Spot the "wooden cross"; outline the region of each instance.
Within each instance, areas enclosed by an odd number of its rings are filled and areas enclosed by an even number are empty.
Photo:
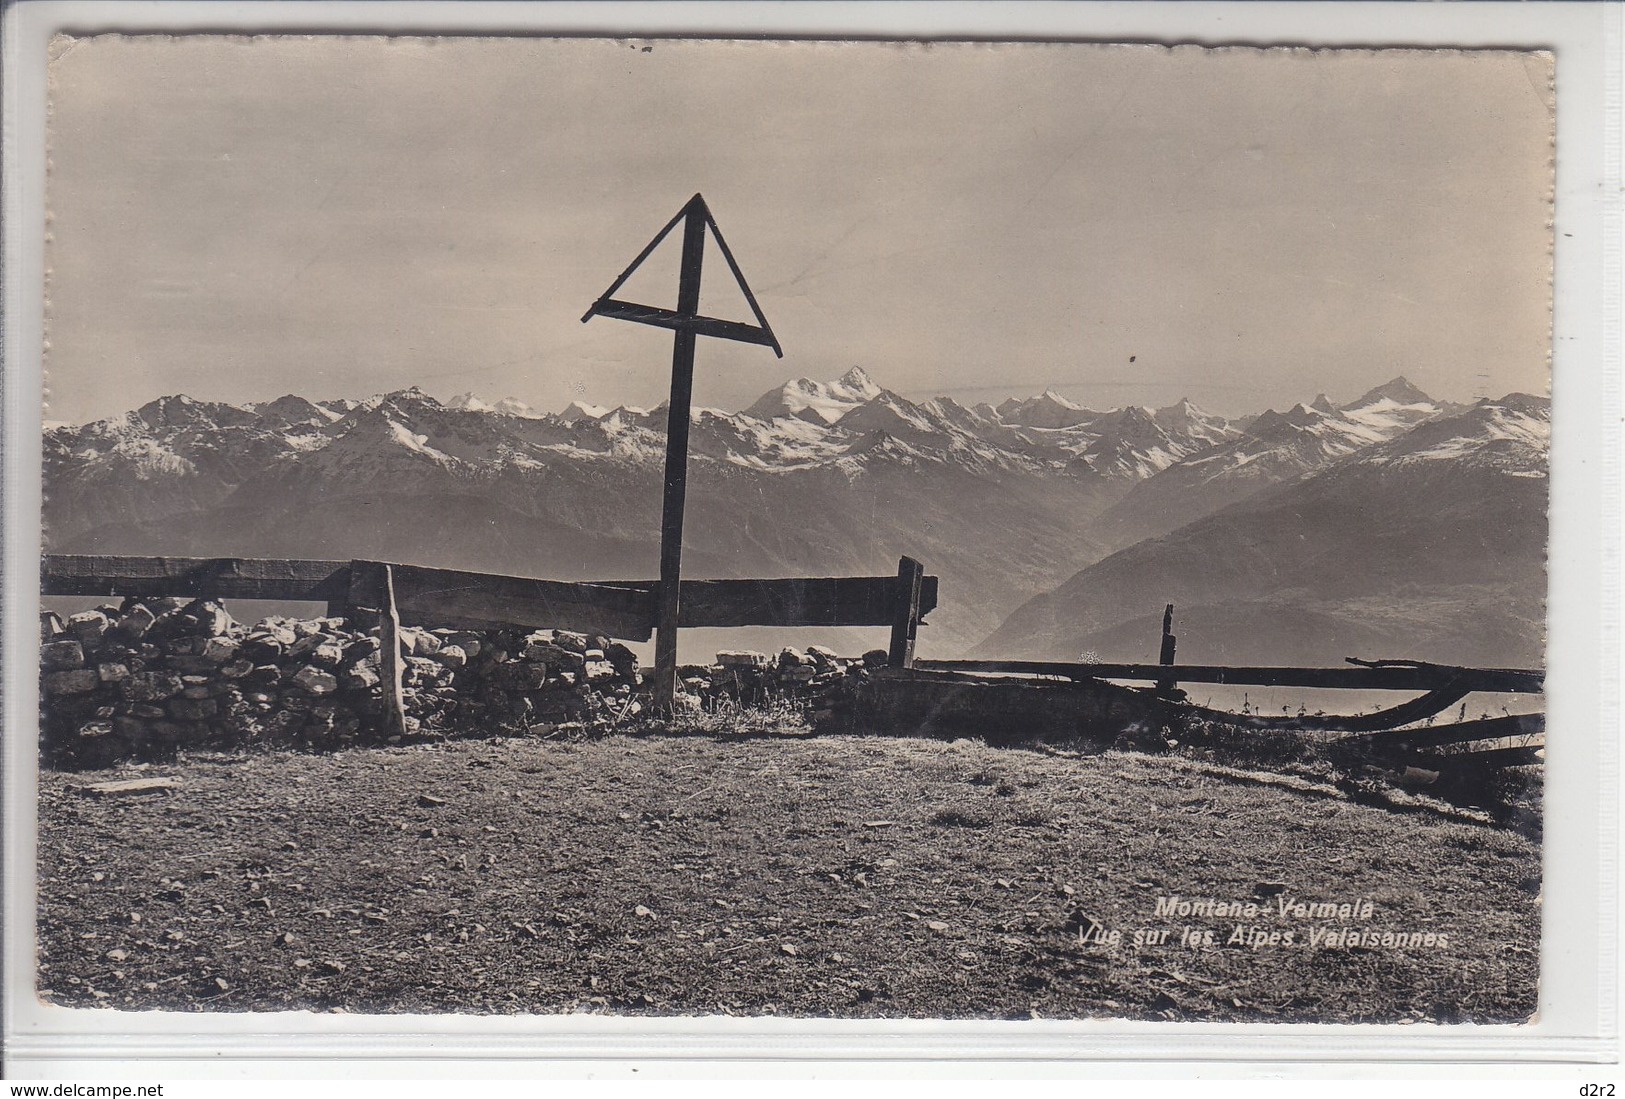
[[[583,323],[598,315],[674,330],[671,391],[668,412],[656,634],[656,651],[652,687],[656,708],[671,709],[676,695],[677,633],[680,602],[682,537],[695,345],[696,336],[701,335],[769,346],[782,359],[782,350],[701,195],[696,193],[582,316]],[[615,299],[616,292],[680,222],[683,226],[682,251],[676,311]],[[698,313],[706,232],[709,230],[758,323],[754,325],[706,317]]]

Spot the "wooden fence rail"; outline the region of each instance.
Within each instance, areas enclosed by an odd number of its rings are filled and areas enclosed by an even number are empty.
[[[999,673],[1083,679],[1131,680],[1158,683],[1206,683],[1242,686],[1295,687],[1364,690],[1431,691],[1456,686],[1472,691],[1499,693],[1542,693],[1544,672],[1518,669],[1480,669],[1420,663],[1401,663],[1336,668],[1250,667],[1162,664],[1097,664],[1004,660],[920,660],[917,666],[923,669],[975,673]]]
[[[651,638],[656,616],[657,581],[568,582],[389,563],[395,604],[401,623],[472,628],[562,628],[595,632],[639,642]],[[386,605],[380,562],[258,559],[46,555],[42,563],[42,593],[49,596],[180,596],[326,602],[334,610],[348,606],[378,609]],[[890,626],[907,634],[910,656],[915,628],[937,604],[938,578],[922,575],[918,563],[906,558],[897,576],[682,581],[680,625],[685,628],[755,626]]]
[[[1542,737],[1545,731],[1545,714],[1512,715],[1459,722],[1445,725],[1362,734],[1357,738],[1360,742],[1377,747],[1400,747],[1409,749],[1434,748],[1478,742]]]
[[[42,592],[49,596],[180,596],[292,600],[324,602],[347,597],[351,582],[350,561],[153,557],[46,555],[42,563]]]

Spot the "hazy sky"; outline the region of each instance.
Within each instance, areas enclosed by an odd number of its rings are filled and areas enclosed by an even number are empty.
[[[983,400],[1051,388],[1096,405],[1194,400],[1228,414],[1289,405],[1323,391],[1345,400],[1400,372],[1436,396],[1458,399],[1548,388],[1551,169],[1550,59],[1506,53],[1203,50],[1079,45],[915,45],[600,40],[98,38],[71,44],[52,66],[47,416],[73,422],[116,413],[170,392],[221,400],[368,395],[417,383],[441,398],[467,390],[557,410],[573,399],[654,405],[669,385],[670,333],[580,314],[692,193],[703,192],[786,351],[701,339],[695,401],[737,409],[788,376],[835,377],[856,363],[899,392]],[[675,303],[675,255],[660,256],[620,296]],[[741,314],[718,256],[707,255],[707,306]]]

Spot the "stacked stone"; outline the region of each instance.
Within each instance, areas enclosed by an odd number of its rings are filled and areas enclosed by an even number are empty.
[[[405,685],[416,701],[408,704],[409,712],[448,732],[533,730],[536,726],[607,723],[639,714],[644,707],[634,696],[642,680],[636,656],[628,647],[607,637],[560,630],[482,632],[410,629],[401,631],[406,655]]]
[[[815,699],[842,685],[851,677],[864,675],[887,662],[886,650],[873,650],[858,658],[843,658],[825,646],[811,645],[804,650],[786,647],[775,657],[754,650],[726,650],[716,653],[716,662],[708,667],[683,668],[682,683],[688,706],[709,706],[723,699],[743,705],[758,705],[782,698]]]
[[[298,620],[273,616],[248,627],[235,621],[217,601],[133,597],[70,616],[42,616],[42,724],[46,759],[54,765],[95,767],[130,758],[161,758],[180,748],[236,749],[260,744],[327,748],[392,739],[384,712],[380,628],[333,617]],[[538,724],[621,721],[642,711],[634,692],[642,680],[635,653],[618,641],[566,631],[481,631],[406,629],[399,633],[404,664],[403,695],[410,734],[428,736],[524,731]]]
[[[234,747],[259,742],[291,743],[352,740],[379,711],[378,698],[365,687],[377,685],[378,643],[345,630],[339,619],[268,619],[251,628],[236,623],[218,602],[145,597],[103,606],[62,619],[48,613],[42,620],[42,703],[46,756],[53,762],[99,765],[123,758],[162,756],[182,747]]]
[[[218,601],[150,598],[128,598],[62,619],[53,613],[42,616],[42,722],[46,760],[57,766],[99,767],[125,759],[164,758],[178,749],[234,750],[257,745],[326,748],[398,740],[385,716],[380,627],[336,617],[305,619],[270,617],[251,625],[238,624]],[[645,710],[638,657],[628,646],[607,637],[562,630],[472,630],[403,628],[400,632],[408,736],[429,737],[613,727]],[[777,654],[725,650],[711,666],[685,668],[679,706],[701,709],[724,700],[750,705],[788,698],[812,700],[885,660],[883,649],[851,661],[816,645]]]

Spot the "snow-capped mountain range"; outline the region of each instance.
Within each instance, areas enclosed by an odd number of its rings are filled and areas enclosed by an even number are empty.
[[[986,655],[1050,657],[1092,650],[1131,660],[1154,658],[1161,603],[1178,605],[1182,659],[1195,663],[1335,663],[1345,656],[1393,657],[1496,666],[1538,667],[1543,663],[1549,403],[1544,399],[1515,394],[1428,420],[1385,441],[1367,445],[1317,473],[1274,484],[1158,537],[1141,540],[1093,564],[1019,608],[978,649]]]
[[[1103,535],[1113,546],[1123,546],[1172,530],[1247,497],[1268,485],[1292,480],[1333,465],[1366,448],[1397,438],[1419,425],[1460,410],[1462,406],[1435,401],[1400,376],[1338,408],[1322,393],[1311,404],[1298,404],[1284,413],[1272,410],[1238,423],[1242,430],[1134,485],[1119,503],[1102,516]]]
[[[1339,409],[1325,400],[1235,422],[1203,411],[1186,399],[1162,409],[1134,406],[1094,411],[1050,391],[1024,400],[968,407],[944,396],[916,403],[878,385],[861,367],[833,382],[793,379],[739,412],[702,407],[693,412],[692,453],[753,469],[778,472],[829,464],[851,471],[881,458],[907,463],[951,462],[975,469],[1041,472],[1132,483],[1177,469],[1180,482],[1206,487],[1227,478],[1265,483],[1329,464],[1365,446],[1384,441],[1446,410],[1400,378]],[[141,478],[204,468],[224,453],[247,448],[256,460],[310,462],[317,452],[332,451],[331,460],[347,464],[368,453],[387,465],[390,448],[450,467],[525,463],[572,451],[588,456],[643,458],[662,453],[666,408],[610,407],[576,401],[560,413],[541,413],[512,397],[490,402],[469,392],[441,402],[415,387],[362,400],[309,401],[297,396],[240,405],[196,401],[183,395],[160,398],[129,414],[77,427],[58,424],[46,433],[47,455],[74,461],[93,480],[95,467],[128,468]]]
[[[1544,471],[1545,402],[1521,397],[1464,408],[1433,400],[1400,377],[1341,407],[1324,398],[1233,421],[1181,401],[1165,408],[1088,408],[1053,392],[973,408],[946,397],[910,401],[856,367],[835,381],[791,380],[739,411],[704,408],[693,411],[687,560],[691,576],[889,574],[901,552],[919,557],[942,578],[942,601],[921,644],[946,656],[984,637],[1014,608],[1117,549],[1179,528],[1276,485],[1294,483],[1364,456],[1394,465],[1426,461],[1453,467],[1494,459],[1525,478]],[[416,387],[360,400],[311,401],[295,395],[242,406],[166,396],[124,415],[80,426],[50,425],[44,436],[47,543],[57,552],[373,558],[565,578],[630,578],[653,575],[666,408],[600,407],[579,400],[558,414],[466,394],[441,402]]]

